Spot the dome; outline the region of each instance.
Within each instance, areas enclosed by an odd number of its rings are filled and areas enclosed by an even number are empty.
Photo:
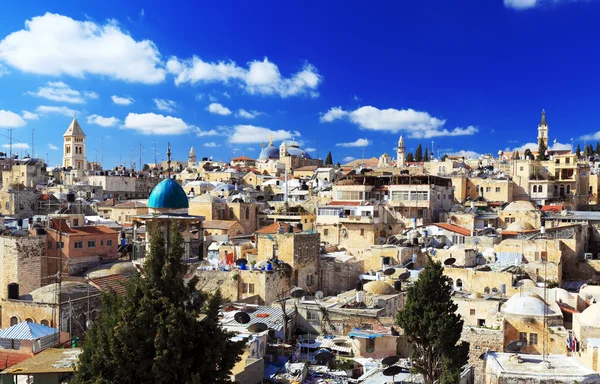
[[[514,201],[506,206],[503,211],[506,212],[516,212],[531,211],[535,211],[536,209],[534,205],[531,202],[527,201]]]
[[[505,304],[501,310],[505,313],[526,316],[544,316],[546,312],[550,316],[555,314],[538,294],[528,292],[520,292],[511,297]]]
[[[597,326],[600,326],[600,303],[597,303],[590,306],[583,311],[579,317],[580,322],[586,324]]]
[[[507,226],[506,230],[509,231],[520,232],[524,231],[533,230],[534,228],[530,223],[526,222],[516,221]]]
[[[204,203],[214,203],[225,202],[221,199],[215,196],[213,196],[207,193],[204,194],[200,195],[199,195],[193,198],[190,202],[191,204]]]
[[[311,159],[310,155],[303,150],[299,148],[300,147],[293,145],[289,145],[291,146],[287,147],[287,152],[289,155],[308,159]]]
[[[275,159],[279,159],[280,155],[279,150],[278,148],[274,147],[272,143],[270,143],[267,147],[263,148],[259,156],[259,160]]]
[[[390,295],[396,293],[393,287],[389,284],[385,282],[381,281],[372,281],[364,285],[364,290],[369,293],[373,294],[382,295]]]
[[[536,283],[533,280],[529,279],[525,279],[518,281],[517,286],[520,287],[537,287]]]
[[[175,181],[169,178],[162,181],[153,189],[148,200],[148,207],[156,209],[164,208],[177,209],[188,208],[189,206],[187,196],[182,187]]]
[[[129,276],[134,274],[136,270],[135,265],[131,262],[121,262],[123,263],[118,263],[113,265],[110,269],[111,274],[117,274]]]

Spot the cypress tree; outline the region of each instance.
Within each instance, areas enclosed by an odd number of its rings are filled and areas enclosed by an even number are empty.
[[[581,151],[580,144],[577,145],[576,154],[577,158],[580,158],[581,156]]]
[[[548,159],[547,153],[547,147],[543,139],[540,139],[538,146],[538,153],[537,160],[540,161],[544,161]]]
[[[595,153],[596,155],[600,155],[600,142],[598,142],[595,149]]]
[[[416,149],[415,152],[414,160],[417,162],[421,162],[423,161],[423,157],[422,146],[423,145],[419,144]]]
[[[406,163],[410,163],[415,161],[412,153],[413,152],[409,152],[406,156],[405,161]]]
[[[326,157],[325,161],[325,165],[331,165],[333,164],[331,151],[329,151]]]
[[[426,162],[430,161],[429,153],[428,152],[428,148],[426,148],[425,151],[424,157],[423,161]]]
[[[193,278],[186,285],[183,280],[185,269],[182,259],[184,254],[183,239],[176,223],[171,222],[170,247],[166,248],[165,235],[156,228],[151,228],[150,251],[144,265],[144,277],[137,275],[128,282],[126,294],[121,298],[113,294],[106,294],[103,298],[104,309],[84,343],[78,370],[75,377],[75,383],[89,383],[100,384],[117,382],[126,384],[141,383],[188,383],[192,384],[205,382],[218,383],[228,382],[231,369],[240,358],[244,344],[230,341],[231,334],[221,329],[218,323],[218,313],[221,300],[220,292],[210,295],[196,290],[197,278]]]
[[[530,149],[528,147],[524,152],[524,159],[529,160],[533,160],[534,158],[532,153]]]
[[[464,342],[458,344],[463,326],[463,321],[460,315],[456,313],[458,307],[451,299],[452,290],[449,278],[443,274],[443,268],[440,262],[433,262],[430,257],[428,264],[421,273],[416,283],[408,289],[406,301],[404,309],[397,314],[397,322],[404,331],[409,341],[414,345],[410,358],[414,369],[423,375],[425,384],[432,384],[438,380],[440,384],[451,384],[458,383],[461,367],[467,362],[469,344]]]

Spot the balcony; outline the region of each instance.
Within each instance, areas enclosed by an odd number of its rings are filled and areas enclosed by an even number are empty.
[[[389,200],[388,205],[392,207],[397,207],[418,208],[430,208],[432,203],[428,200]]]
[[[191,240],[183,243],[184,247],[183,264],[191,264],[200,262],[203,258],[203,250],[202,241],[198,240]],[[133,243],[132,258],[133,261],[139,264],[143,263],[146,256],[146,254],[149,250],[149,246],[146,241],[136,241]]]
[[[375,222],[375,218],[371,216],[345,216],[347,215],[339,217],[339,222],[342,223],[351,223],[368,224],[372,224]]]

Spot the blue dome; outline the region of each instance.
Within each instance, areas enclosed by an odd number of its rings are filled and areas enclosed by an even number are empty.
[[[259,159],[262,160],[275,159],[279,159],[280,157],[279,149],[274,146],[270,144],[262,150],[259,156]]]
[[[189,207],[187,196],[182,187],[177,182],[172,179],[166,179],[161,182],[154,188],[149,197],[148,204],[148,208],[161,208],[180,209]]]
[[[295,156],[308,159],[311,159],[310,155],[303,150],[299,148],[294,146],[291,146],[287,148],[288,155]]]

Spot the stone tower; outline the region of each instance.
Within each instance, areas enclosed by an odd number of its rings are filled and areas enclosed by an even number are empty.
[[[548,147],[548,126],[546,122],[546,117],[545,110],[542,110],[541,120],[539,125],[538,128],[538,142],[537,140],[538,146],[542,139],[545,145],[547,149]]]
[[[78,170],[82,171],[87,169],[86,148],[86,136],[75,117],[74,116],[73,120],[63,136],[64,144],[63,167],[72,167],[73,170]]]
[[[193,146],[192,146],[189,153],[188,162],[188,166],[190,167],[194,167],[196,164],[196,160],[197,162],[195,151]]]
[[[279,150],[280,152],[280,160],[283,160],[284,157],[287,156],[287,146],[285,142],[286,141],[283,141],[280,146]]]
[[[399,167],[403,167],[405,164],[405,146],[403,138],[403,136],[400,136],[398,143],[397,152],[397,161],[396,166]]]

